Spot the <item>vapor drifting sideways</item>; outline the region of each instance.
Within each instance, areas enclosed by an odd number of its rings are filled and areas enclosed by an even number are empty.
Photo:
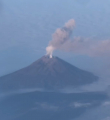
[[[65,24],[62,28],[58,28],[52,36],[52,40],[50,41],[48,46],[46,47],[46,51],[47,53],[46,54],[50,56],[51,59],[52,57],[53,51],[55,50],[59,50],[68,52],[72,52],[76,54],[85,55],[92,56],[90,57],[104,56],[108,56],[110,52],[110,42],[109,38],[108,40],[96,40],[88,38],[76,37],[71,38],[71,36],[75,26],[75,21],[76,20],[72,19],[70,20],[66,23]]]

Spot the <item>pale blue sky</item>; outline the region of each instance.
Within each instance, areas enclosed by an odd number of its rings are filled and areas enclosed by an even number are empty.
[[[110,39],[110,0],[55,0],[1,0],[0,11],[0,76],[12,72],[30,64],[37,59],[45,54],[45,47],[49,44],[47,43],[51,40],[51,36],[54,31],[59,27],[63,26],[65,22],[72,18],[75,19],[76,23],[76,27],[73,33],[73,36],[78,36],[102,40]],[[78,67],[91,71],[94,71],[94,73],[102,73],[105,71],[110,71],[109,64],[110,66],[109,57],[93,58],[86,56],[74,55],[73,53],[55,52],[54,55],[58,56]],[[101,69],[103,68],[104,70]]]

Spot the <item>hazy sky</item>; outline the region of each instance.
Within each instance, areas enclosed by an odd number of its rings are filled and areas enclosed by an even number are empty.
[[[52,34],[58,27],[62,27],[68,20],[73,18],[76,22],[76,26],[72,36],[77,36],[89,38],[96,40],[105,40],[110,39],[110,0],[0,0],[0,75],[2,76],[3,75],[14,71],[28,65],[42,56],[46,53],[45,50],[46,46],[47,46],[49,41],[51,40]],[[106,56],[107,57],[98,57],[92,58],[92,57],[77,55],[72,54],[74,53],[68,53],[55,51],[54,55],[58,56],[71,63],[74,65],[86,70],[92,71],[95,73],[100,74],[109,72],[110,68],[110,64],[109,59],[110,57]]]

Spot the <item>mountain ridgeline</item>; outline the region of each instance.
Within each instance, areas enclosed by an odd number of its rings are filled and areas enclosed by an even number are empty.
[[[89,72],[82,70],[72,65],[57,57],[49,58],[49,56],[43,56],[43,57],[33,63],[27,67],[24,68],[13,73],[6,75],[2,77],[0,77],[0,91],[5,91],[22,89],[27,88],[39,88],[52,90],[53,89],[61,89],[67,87],[74,87],[83,85],[88,84],[89,84],[98,80],[98,77]]]

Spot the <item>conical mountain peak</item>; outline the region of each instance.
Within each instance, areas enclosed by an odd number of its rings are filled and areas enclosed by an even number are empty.
[[[43,56],[43,57],[39,59],[30,65],[25,68],[22,69],[8,75],[4,76],[0,78],[0,89],[7,89],[5,90],[14,89],[32,88],[55,89],[58,89],[67,87],[72,86],[74,87],[82,85],[89,84],[97,80],[98,78],[98,77],[89,72],[82,70],[72,65],[61,59],[57,57],[53,57],[51,58],[48,56]]]

